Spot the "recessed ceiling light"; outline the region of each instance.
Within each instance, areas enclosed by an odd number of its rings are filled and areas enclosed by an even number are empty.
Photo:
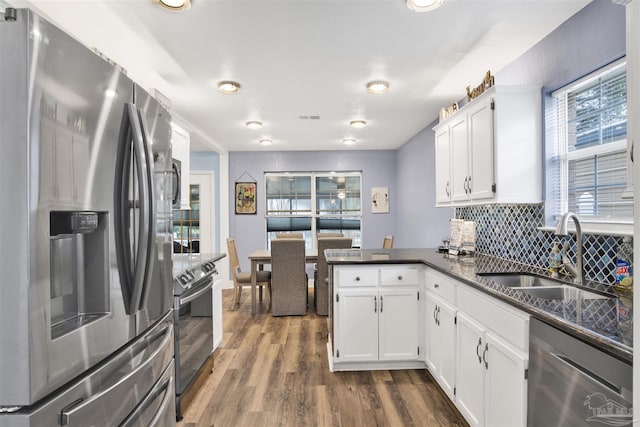
[[[163,9],[178,12],[182,12],[188,10],[191,6],[190,0],[152,0],[156,5],[163,8]]]
[[[443,0],[407,0],[407,7],[412,10],[420,12],[424,12],[429,11],[436,9],[442,5]]]
[[[346,138],[342,140],[342,143],[346,145],[354,145],[356,142],[356,140],[352,138]]]
[[[273,141],[270,139],[260,139],[259,142],[262,145],[266,145],[264,146],[271,145]]]
[[[222,81],[218,83],[218,88],[220,92],[227,94],[233,94],[237,93],[240,89],[240,84],[234,81]]]
[[[262,127],[262,122],[258,121],[247,121],[246,123],[246,127],[250,129],[261,129]]]
[[[367,83],[366,88],[367,88],[367,92],[373,94],[382,94],[387,92],[389,88],[389,83],[385,81],[370,81],[372,82]]]
[[[367,122],[364,120],[354,120],[350,122],[350,126],[353,128],[362,128],[366,126]]]

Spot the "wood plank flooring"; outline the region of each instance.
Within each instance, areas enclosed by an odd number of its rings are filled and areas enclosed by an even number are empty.
[[[257,316],[250,315],[250,296],[244,292],[239,310],[231,311],[232,290],[223,290],[223,313],[224,334],[222,346],[216,350],[213,370],[202,386],[178,427],[275,426],[425,426],[443,427],[467,425],[449,403],[426,370],[408,370],[329,373],[326,348],[327,336],[326,317],[317,316],[312,311],[305,316],[273,317],[266,311],[264,302],[259,303]],[[310,288],[309,306],[313,308],[313,296]]]

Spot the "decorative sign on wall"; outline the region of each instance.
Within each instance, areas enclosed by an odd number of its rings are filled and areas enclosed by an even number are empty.
[[[247,175],[253,179],[253,181],[242,181],[236,180],[235,185],[235,214],[256,214],[257,212],[256,204],[257,196],[257,185],[255,180],[251,175],[246,172],[244,172],[239,179],[246,175]]]
[[[467,95],[467,101],[469,102],[482,94],[486,90],[495,85],[494,78],[489,69],[486,73],[482,83],[473,89],[468,85],[466,89]]]
[[[389,198],[388,187],[374,187],[371,189],[372,199],[372,213],[389,213]]]

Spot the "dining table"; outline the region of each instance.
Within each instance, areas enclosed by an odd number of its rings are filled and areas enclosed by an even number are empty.
[[[262,270],[265,264],[272,264],[271,251],[267,249],[263,249],[261,250],[257,250],[250,254],[249,258],[251,262],[251,313],[256,315],[257,308],[256,293],[257,283],[256,276],[258,270]],[[305,262],[308,264],[315,264],[317,261],[317,256],[318,254],[317,249],[307,249],[305,252]]]

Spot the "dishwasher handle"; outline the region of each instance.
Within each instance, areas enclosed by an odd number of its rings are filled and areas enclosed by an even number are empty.
[[[622,388],[616,385],[590,370],[564,355],[559,353],[551,352],[550,354],[554,357],[558,359],[562,362],[568,365],[577,370],[594,381],[604,386],[613,392],[617,394],[622,394]]]

